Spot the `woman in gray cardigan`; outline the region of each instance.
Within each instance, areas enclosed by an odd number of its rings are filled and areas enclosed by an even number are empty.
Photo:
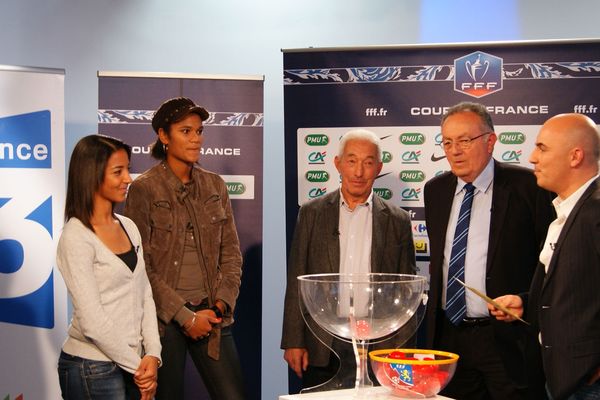
[[[114,204],[124,201],[131,179],[128,171],[131,148],[117,139],[98,135],[91,135],[79,140],[70,160],[65,213],[66,223],[58,245],[57,264],[66,284],[73,303],[72,318],[59,360],[58,369],[61,391],[64,399],[136,399],[149,400],[153,398],[157,387],[157,370],[160,363],[161,346],[158,332],[156,312],[150,284],[146,273],[139,231],[131,219],[113,213]]]

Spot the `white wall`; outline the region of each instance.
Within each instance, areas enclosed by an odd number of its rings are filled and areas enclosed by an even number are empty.
[[[237,1],[233,0],[95,0],[5,0],[0,3],[0,64],[62,68],[66,69],[66,128],[67,158],[78,138],[96,131],[97,87],[96,71],[101,70],[185,72],[225,74],[265,74],[264,256],[263,355],[263,399],[272,400],[287,390],[287,373],[279,346],[285,275],[285,241],[284,206],[282,48],[378,45],[491,40],[520,40],[600,37],[600,27],[596,21],[600,6],[595,0],[570,1],[545,0],[469,0],[308,0],[293,2],[286,0]]]

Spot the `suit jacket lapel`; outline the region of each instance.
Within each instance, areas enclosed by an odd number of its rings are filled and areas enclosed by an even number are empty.
[[[326,228],[325,239],[327,242],[327,250],[329,262],[328,267],[330,273],[339,273],[340,261],[339,227],[339,210],[340,192],[339,191],[327,201],[323,215],[324,220],[323,223]]]
[[[575,205],[564,225],[557,240],[544,281],[542,288],[543,290],[553,274],[556,267],[557,260],[568,231],[570,230],[579,211],[587,199],[597,190],[600,178],[593,181],[590,185],[584,192],[581,197]]]
[[[371,272],[377,273],[382,271],[382,258],[385,250],[384,247],[384,236],[388,229],[389,217],[389,211],[381,199],[374,192],[373,196],[372,215],[372,233],[371,256]]]
[[[510,194],[501,165],[494,161],[494,167],[493,188],[490,223],[488,250],[486,266],[486,271],[489,273],[492,267],[492,262],[495,258],[495,254],[507,212],[508,205],[510,200]]]

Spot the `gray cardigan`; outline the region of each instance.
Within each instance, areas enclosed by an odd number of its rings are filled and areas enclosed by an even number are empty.
[[[135,270],[132,272],[123,261],[107,248],[96,235],[76,218],[71,218],[65,225],[57,248],[57,264],[65,282],[73,303],[73,312],[67,338],[62,349],[71,355],[93,360],[112,361],[125,370],[132,373],[136,371],[144,355],[151,355],[160,359],[161,347],[158,331],[155,306],[144,263],[140,234],[133,221],[123,216],[117,215],[124,227],[137,253],[138,258]]]

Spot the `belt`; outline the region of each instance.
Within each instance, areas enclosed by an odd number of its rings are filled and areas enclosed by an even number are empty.
[[[464,318],[463,318],[460,324],[461,327],[468,327],[485,326],[490,324],[491,318],[489,317],[474,318],[470,317],[466,317]]]

